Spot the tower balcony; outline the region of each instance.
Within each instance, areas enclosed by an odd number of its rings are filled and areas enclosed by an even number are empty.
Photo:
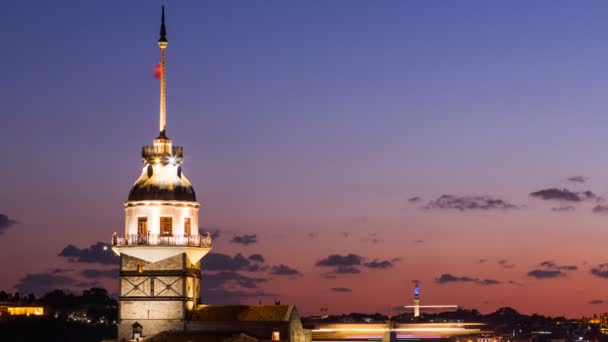
[[[121,247],[130,246],[170,246],[197,247],[212,248],[212,238],[208,233],[206,236],[198,235],[174,235],[168,236],[155,234],[139,235],[135,234],[122,237],[113,234],[112,239],[112,246],[117,246]]]
[[[212,240],[209,232],[206,236],[196,235],[171,235],[171,236],[152,234],[137,235],[137,234],[118,237],[115,232],[112,237],[112,249],[116,255],[126,255],[130,256],[153,263],[184,253],[188,256],[189,260],[193,263],[197,262],[212,249]]]
[[[179,158],[179,159],[183,158],[183,147],[179,146],[168,146],[159,144],[154,146],[146,146],[142,147],[142,158],[146,160],[164,157],[168,157]]]

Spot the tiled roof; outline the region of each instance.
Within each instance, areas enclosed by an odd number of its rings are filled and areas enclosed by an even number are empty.
[[[165,331],[146,339],[146,341],[155,342],[164,342],[168,341],[175,342],[255,342],[259,340],[243,333],[238,334],[227,332],[217,332],[195,331],[190,331],[186,332],[182,331]]]
[[[192,317],[193,321],[214,321],[218,322],[243,321],[289,321],[296,308],[292,305],[200,305],[193,310]]]

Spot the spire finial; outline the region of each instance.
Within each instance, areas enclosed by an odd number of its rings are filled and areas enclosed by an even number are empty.
[[[164,5],[162,5],[161,24],[160,35],[159,42],[167,42],[166,36],[165,17],[165,9]]]
[[[165,18],[164,4],[162,7],[160,37],[158,44],[160,48],[161,55],[160,62],[160,119],[159,126],[160,133],[159,138],[163,139],[167,139],[166,136],[166,88],[165,65],[165,50],[168,45],[166,37]]]

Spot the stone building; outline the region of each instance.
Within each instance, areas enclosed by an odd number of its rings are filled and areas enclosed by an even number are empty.
[[[154,342],[177,341],[189,341],[193,342],[202,341],[234,342],[241,341],[245,342],[262,341],[277,341],[310,342],[310,331],[303,329],[300,318],[294,305],[200,305],[195,308],[185,330],[177,331],[168,331],[154,336],[149,340]]]

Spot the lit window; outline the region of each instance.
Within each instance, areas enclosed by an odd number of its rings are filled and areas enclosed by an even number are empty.
[[[147,223],[147,217],[138,217],[138,222],[137,226],[138,230],[138,236],[143,237],[147,236],[148,232]]]
[[[143,266],[142,264],[138,264],[137,267],[137,269],[139,273],[143,273]]]
[[[172,236],[172,217],[160,217],[160,232],[161,236]]]
[[[280,332],[278,331],[273,331],[272,334],[272,341],[279,341],[280,339]]]
[[[184,221],[184,235],[186,236],[190,236],[191,234],[191,219],[189,218],[185,218]]]

